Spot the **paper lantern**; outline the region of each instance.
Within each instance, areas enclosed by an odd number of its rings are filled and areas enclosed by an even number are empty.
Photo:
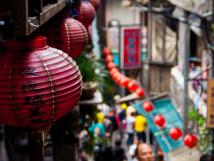
[[[154,108],[153,104],[149,101],[145,101],[143,104],[143,109],[147,112],[151,112]]]
[[[190,148],[192,148],[196,146],[198,141],[197,136],[193,134],[189,134],[185,135],[185,136],[183,141],[186,146]]]
[[[118,83],[119,83],[123,76],[122,74],[118,72],[118,73],[114,78],[115,82]]]
[[[113,80],[115,80],[120,74],[121,76],[120,72],[115,72],[112,76]]]
[[[113,76],[115,72],[116,73],[119,72],[117,68],[113,67],[115,68],[111,68],[110,71],[110,75]]]
[[[113,60],[113,56],[111,55],[107,55],[105,59],[106,62],[109,63],[107,62],[112,62]]]
[[[120,83],[121,86],[123,87],[127,87],[129,83],[131,80],[128,78],[124,76],[121,80]]]
[[[86,1],[82,1],[79,7],[78,8],[78,14],[76,18],[78,20],[87,28],[92,22],[96,14],[96,12],[93,6],[90,2]]]
[[[160,114],[157,114],[154,118],[154,123],[158,126],[162,128],[165,126],[165,122],[166,122],[164,117]]]
[[[169,131],[169,135],[173,140],[177,140],[182,136],[182,132],[180,128],[171,128]]]
[[[94,7],[96,11],[99,9],[100,4],[100,0],[89,0],[89,1]]]
[[[137,88],[135,92],[136,92],[137,96],[142,97],[144,97],[145,96],[144,89],[140,87],[138,88]]]
[[[137,82],[133,80],[131,81],[130,81],[128,85],[128,89],[131,91],[135,91],[139,86]]]
[[[79,69],[74,60],[65,53],[63,51],[47,46],[45,37],[37,37],[32,40],[23,42],[9,41],[4,44],[5,50],[1,55],[0,68],[1,68],[0,75],[1,75],[0,80],[0,123],[16,127],[28,128],[32,129],[45,128],[50,125],[55,121],[71,111],[78,102],[81,94],[82,78]]]
[[[88,34],[86,29],[82,24],[82,23],[72,18],[66,18],[60,23],[59,28],[51,30],[57,30],[55,33],[51,32],[49,33],[48,38],[48,44],[53,47],[57,48],[64,51],[65,52],[74,59],[80,55],[83,51],[88,42]]]
[[[111,50],[108,48],[104,48],[103,51],[104,55],[106,55],[106,56],[111,54]]]
[[[115,64],[113,62],[109,62],[107,65],[107,67],[110,71],[112,68],[115,68]]]

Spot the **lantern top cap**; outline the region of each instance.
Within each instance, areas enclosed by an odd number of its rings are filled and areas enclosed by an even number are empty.
[[[47,38],[43,36],[37,36],[32,39],[27,43],[27,47],[28,49],[32,49],[45,48],[47,45]]]
[[[32,50],[36,49],[43,48],[47,47],[47,38],[43,36],[36,36],[36,37],[29,39],[23,40],[19,40],[21,41],[17,40],[13,39],[14,40],[9,40],[4,43],[3,44],[4,49],[8,50],[9,51],[19,51],[24,49],[25,51],[25,49]]]

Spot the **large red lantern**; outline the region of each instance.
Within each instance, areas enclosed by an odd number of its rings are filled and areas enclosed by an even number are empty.
[[[65,53],[63,51],[47,46],[45,37],[37,37],[30,41],[21,43],[16,41],[5,43],[5,51],[1,54],[0,69],[0,101],[0,123],[17,127],[34,129],[41,128],[45,128],[51,124],[54,121],[60,118],[73,109],[80,99],[82,82],[82,78],[79,69],[74,60]]]
[[[154,118],[154,123],[158,126],[162,128],[165,126],[165,122],[166,122],[164,117],[160,114],[157,114]]]
[[[196,146],[198,141],[197,136],[193,134],[189,134],[185,136],[183,141],[184,143],[187,147],[192,148]]]
[[[139,86],[137,82],[133,80],[131,81],[130,81],[128,85],[128,89],[131,91],[135,91]]]
[[[92,22],[96,14],[96,12],[93,6],[90,2],[86,1],[82,1],[79,7],[78,6],[78,11],[77,20],[78,20],[86,27],[88,27]]]
[[[140,87],[135,90],[137,91],[135,91],[138,97],[144,97],[145,96],[144,89]]]
[[[177,140],[182,136],[182,132],[180,128],[171,128],[169,131],[169,135],[173,140]]]
[[[151,112],[154,108],[153,104],[149,101],[145,101],[143,104],[143,109],[147,112]]]
[[[67,54],[73,58],[74,58],[78,57],[83,51],[88,42],[88,34],[86,29],[81,22],[78,21],[72,18],[66,18],[60,23],[59,28],[56,33],[50,32],[49,36],[48,37],[48,44],[53,47],[55,47],[62,50],[67,53],[69,53]]]
[[[94,7],[96,11],[97,11],[100,5],[100,0],[89,0],[89,1]]]

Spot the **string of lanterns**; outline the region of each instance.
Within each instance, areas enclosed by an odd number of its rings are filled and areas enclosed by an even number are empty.
[[[183,140],[184,146],[185,144],[188,148],[192,148],[196,146],[198,142],[198,139],[196,135],[192,134],[188,134],[184,136]],[[182,137],[183,133],[181,129],[177,127],[173,127],[169,129],[168,134],[172,140],[173,139],[175,141],[179,140]],[[153,122],[154,120],[155,125],[162,129],[164,129],[166,126],[166,120],[164,116],[160,114],[155,114]],[[148,113],[152,112],[154,110],[154,106],[151,101],[146,100],[145,102],[144,100],[143,106],[142,104],[144,111],[146,111]]]
[[[111,75],[113,80],[122,87],[126,88],[131,92],[132,92],[136,93],[138,97],[142,98],[145,97],[144,89],[141,87],[140,86],[136,80],[132,79],[129,78],[121,73],[120,72],[117,68],[114,62],[113,61],[113,57],[109,48],[104,48],[103,52],[105,56],[105,59],[106,65],[109,70],[110,75]]]

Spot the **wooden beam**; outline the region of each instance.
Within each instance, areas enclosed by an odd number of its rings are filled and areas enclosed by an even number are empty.
[[[43,12],[41,13],[39,17],[30,17],[28,21],[28,27],[29,29],[27,33],[26,34],[26,35],[30,35],[31,33],[37,29],[46,22],[50,19],[60,11],[66,6],[66,1],[64,0],[57,0],[59,1],[55,4],[51,4],[47,5],[43,8]]]
[[[28,19],[28,0],[11,0],[11,6],[12,6],[11,10],[14,23],[14,30],[16,31],[14,31],[16,35],[25,35],[27,33],[28,25],[27,23]]]

